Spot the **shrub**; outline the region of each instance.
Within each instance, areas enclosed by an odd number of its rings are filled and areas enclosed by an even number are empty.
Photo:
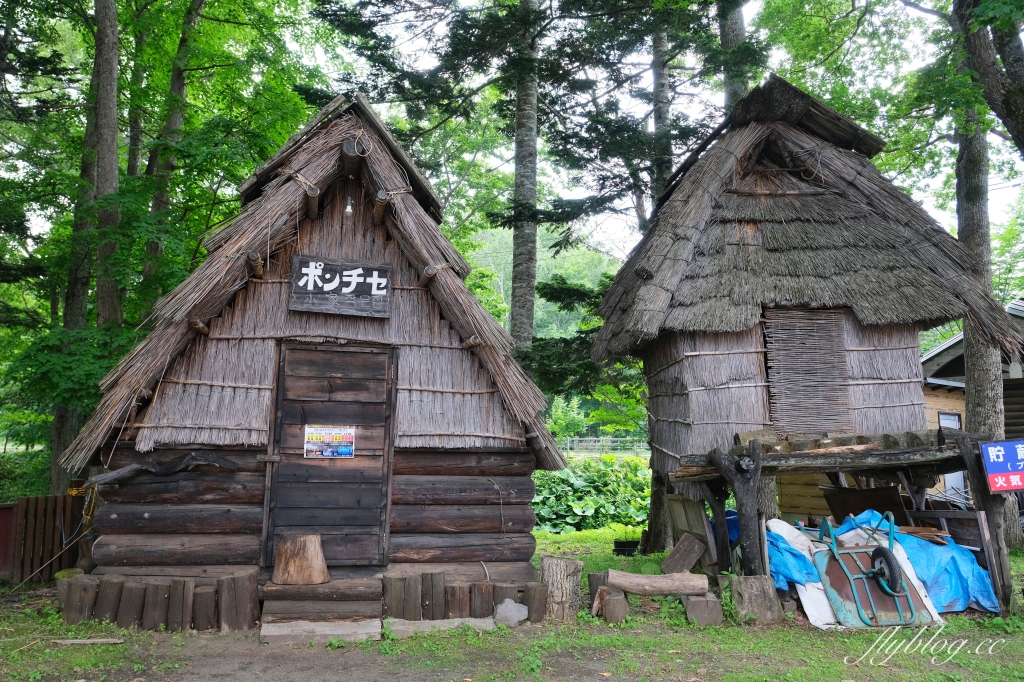
[[[580,460],[571,462],[567,468],[559,471],[538,471],[533,474],[537,492],[532,504],[538,518],[538,529],[558,533],[580,530],[602,528],[614,523],[633,526],[646,524],[650,498],[650,477],[645,460],[638,458],[617,458],[606,454],[600,461]]]

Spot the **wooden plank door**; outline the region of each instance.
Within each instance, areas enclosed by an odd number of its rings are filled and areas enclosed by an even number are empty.
[[[275,440],[279,460],[274,469],[271,493],[271,526],[268,530],[267,563],[273,565],[273,537],[285,532],[319,533],[328,566],[386,565],[387,519],[391,465],[391,427],[394,398],[394,351],[390,349],[300,346],[284,346],[279,371]],[[355,426],[354,457],[313,459],[303,456],[306,425]]]

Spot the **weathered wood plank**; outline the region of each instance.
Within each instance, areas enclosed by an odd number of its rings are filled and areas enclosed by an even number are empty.
[[[392,534],[389,544],[388,557],[389,562],[406,563],[453,561],[459,562],[472,561],[527,561],[532,557],[536,544],[533,534],[479,534]]]
[[[486,562],[482,565],[479,561],[453,561],[449,562],[417,563],[392,563],[384,568],[384,575],[400,577],[431,572],[444,572],[446,584],[461,583],[467,584],[485,580],[527,583],[537,581],[537,569],[530,561]]]
[[[321,535],[321,541],[325,560],[329,566],[348,565],[368,565],[381,563],[379,534],[371,535]]]
[[[440,476],[529,476],[535,469],[535,456],[530,452],[511,452],[507,453],[487,452],[433,452],[396,450],[394,455],[393,474],[400,475]]]
[[[94,518],[95,529],[101,534],[176,533],[216,534],[257,533],[262,532],[263,512],[262,505],[224,505],[112,503],[103,506]]]
[[[211,453],[229,460],[237,466],[236,473],[262,473],[265,469],[265,463],[256,459],[258,455],[265,454],[266,449],[239,450],[206,448],[191,448],[157,449],[149,452],[141,453],[135,450],[133,442],[115,447],[106,469],[112,471],[143,460],[165,465],[177,460],[190,453],[203,454]],[[189,471],[193,473],[212,474],[226,474],[225,468],[210,464],[195,465]]]
[[[264,600],[269,601],[368,601],[382,598],[382,579],[366,578],[362,579],[334,580],[320,585],[279,585],[269,582],[263,589]]]
[[[501,532],[503,528],[506,533],[524,533],[532,530],[536,522],[536,514],[529,505],[409,505],[393,504],[391,508],[390,529],[392,533],[494,533]]]
[[[295,376],[385,380],[387,371],[387,353],[359,353],[340,351],[305,350],[290,348],[285,355],[284,373],[288,378]]]
[[[380,599],[372,601],[340,601],[332,602],[310,601],[279,601],[265,602],[262,615],[265,622],[292,620],[317,620],[338,619],[381,618],[383,611]]]
[[[384,456],[361,456],[351,458],[305,459],[294,457],[283,457],[278,466],[277,483],[306,482],[331,482],[338,483],[361,482],[379,482],[383,480],[384,472]]]
[[[281,407],[281,424],[303,425],[312,424],[383,425],[385,417],[385,403],[379,403],[296,401],[284,401]]]
[[[161,535],[105,535],[98,538],[93,547],[93,557],[100,566],[173,566],[221,564],[255,564],[259,562],[260,536],[249,534],[218,535],[178,534]]]
[[[384,402],[386,398],[386,382],[378,379],[310,377],[289,376],[284,385],[284,400],[340,401],[345,402]]]
[[[279,504],[275,511],[275,524],[282,527],[295,526],[365,526],[380,527],[382,508],[354,508],[284,507]]]
[[[103,500],[110,503],[238,504],[262,504],[264,495],[265,473],[239,473],[223,475],[183,472],[166,476],[143,474],[123,483],[98,486],[98,491]]]
[[[356,483],[344,484],[315,482],[313,483],[279,483],[276,487],[276,504],[278,508],[289,507],[340,508],[365,509],[381,509],[385,504],[380,483]]]
[[[395,476],[392,480],[391,500],[393,505],[406,504],[454,504],[471,505],[494,504],[528,504],[534,499],[535,487],[533,480],[528,477],[430,476]]]

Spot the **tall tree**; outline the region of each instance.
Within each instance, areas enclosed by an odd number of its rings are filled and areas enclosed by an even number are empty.
[[[737,59],[733,55],[738,56],[738,49],[746,39],[746,29],[740,0],[717,0],[716,4],[721,46],[723,50],[730,54],[726,56],[723,66],[723,80],[725,95],[725,111],[730,111],[735,103],[747,93],[749,87],[747,73],[748,65],[741,59]]]
[[[120,213],[114,198],[118,191],[119,182],[118,123],[119,31],[116,0],[95,0],[96,41],[94,68],[95,77],[96,199],[99,204],[97,227],[100,242],[97,248],[96,291],[97,326],[102,327],[110,323],[121,323],[121,292],[110,261],[117,249],[117,238],[115,232],[118,226]]]

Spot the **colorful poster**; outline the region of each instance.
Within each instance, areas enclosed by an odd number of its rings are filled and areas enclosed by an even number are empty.
[[[353,458],[354,452],[355,426],[348,426],[305,425],[304,458]]]
[[[981,444],[981,452],[989,487],[991,493],[1006,493],[1024,490],[1024,441],[1003,441],[1005,442],[985,443]]]

